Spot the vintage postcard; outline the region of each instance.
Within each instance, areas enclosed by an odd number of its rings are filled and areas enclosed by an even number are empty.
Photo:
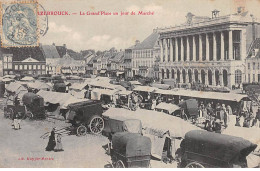
[[[0,152],[0,168],[7,168],[260,168],[260,25],[259,0],[108,0],[0,0]]]

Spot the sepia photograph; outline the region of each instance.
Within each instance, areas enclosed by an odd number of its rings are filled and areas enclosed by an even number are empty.
[[[0,0],[0,159],[0,168],[260,168],[260,0],[79,0]]]

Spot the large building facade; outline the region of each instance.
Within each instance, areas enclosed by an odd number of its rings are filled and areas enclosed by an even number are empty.
[[[250,83],[255,82],[260,82],[260,48],[260,38],[258,38],[253,41],[251,46],[250,47],[246,60],[246,70],[245,74],[246,78],[246,82]]]
[[[245,60],[247,52],[252,41],[258,37],[260,32],[260,26],[249,13],[239,9],[237,13],[235,14],[219,17],[219,10],[212,11],[212,18],[206,17],[197,17],[190,13],[186,15],[187,21],[185,24],[173,27],[160,29],[160,40],[159,42],[161,51],[159,68],[160,72],[160,78],[165,79],[174,79],[180,83],[186,83],[199,82],[208,85],[216,86],[217,85],[229,87],[233,85],[240,84],[246,80],[245,75]]]
[[[46,59],[45,59],[41,45],[38,47],[23,47],[19,48],[17,47],[3,48],[1,49],[2,53],[3,61],[3,75],[15,74],[22,75],[40,75],[45,74],[46,68]]]
[[[160,56],[160,47],[158,41],[159,36],[158,31],[158,29],[154,29],[152,34],[148,36],[145,40],[140,43],[138,40],[135,45],[131,50],[132,50],[132,61],[131,59],[132,64],[132,68],[133,76],[138,75],[145,77],[155,77],[154,68],[154,66],[156,58]]]

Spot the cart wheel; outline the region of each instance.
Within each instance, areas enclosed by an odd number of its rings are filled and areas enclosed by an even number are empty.
[[[116,168],[125,168],[125,166],[123,162],[121,161],[123,160],[118,160],[116,163]]]
[[[98,134],[102,132],[104,128],[104,121],[101,117],[97,116],[93,116],[89,124],[89,128],[91,132],[91,133]]]
[[[77,134],[78,136],[82,136],[86,135],[87,131],[87,128],[83,125],[82,125],[78,127],[77,130]]]
[[[205,167],[201,164],[197,162],[192,162],[188,164],[187,164],[185,168],[203,168]]]

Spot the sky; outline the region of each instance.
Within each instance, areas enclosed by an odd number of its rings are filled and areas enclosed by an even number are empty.
[[[190,12],[198,16],[206,16],[211,17],[211,12],[215,9],[220,10],[220,16],[231,14],[237,12],[237,7],[242,6],[260,20],[260,14],[259,12],[260,0],[176,0],[38,0],[40,4],[44,7],[46,11],[67,11],[70,13],[77,13],[77,15],[54,16],[48,15],[48,24],[49,28],[47,34],[40,39],[41,44],[52,44],[61,45],[66,44],[68,48],[72,49],[76,51],[91,49],[98,50],[109,50],[112,46],[119,50],[120,49],[124,49],[134,45],[135,40],[143,41],[148,36],[152,33],[154,28],[160,27],[159,28],[177,25],[185,22],[187,13]],[[87,11],[93,12],[104,11],[113,13],[118,11],[119,15],[111,15],[107,16],[79,15],[80,12],[89,12]],[[126,12],[136,12],[140,11],[149,12],[149,11],[154,12],[154,15],[128,15],[122,16],[120,15],[121,11]]]

